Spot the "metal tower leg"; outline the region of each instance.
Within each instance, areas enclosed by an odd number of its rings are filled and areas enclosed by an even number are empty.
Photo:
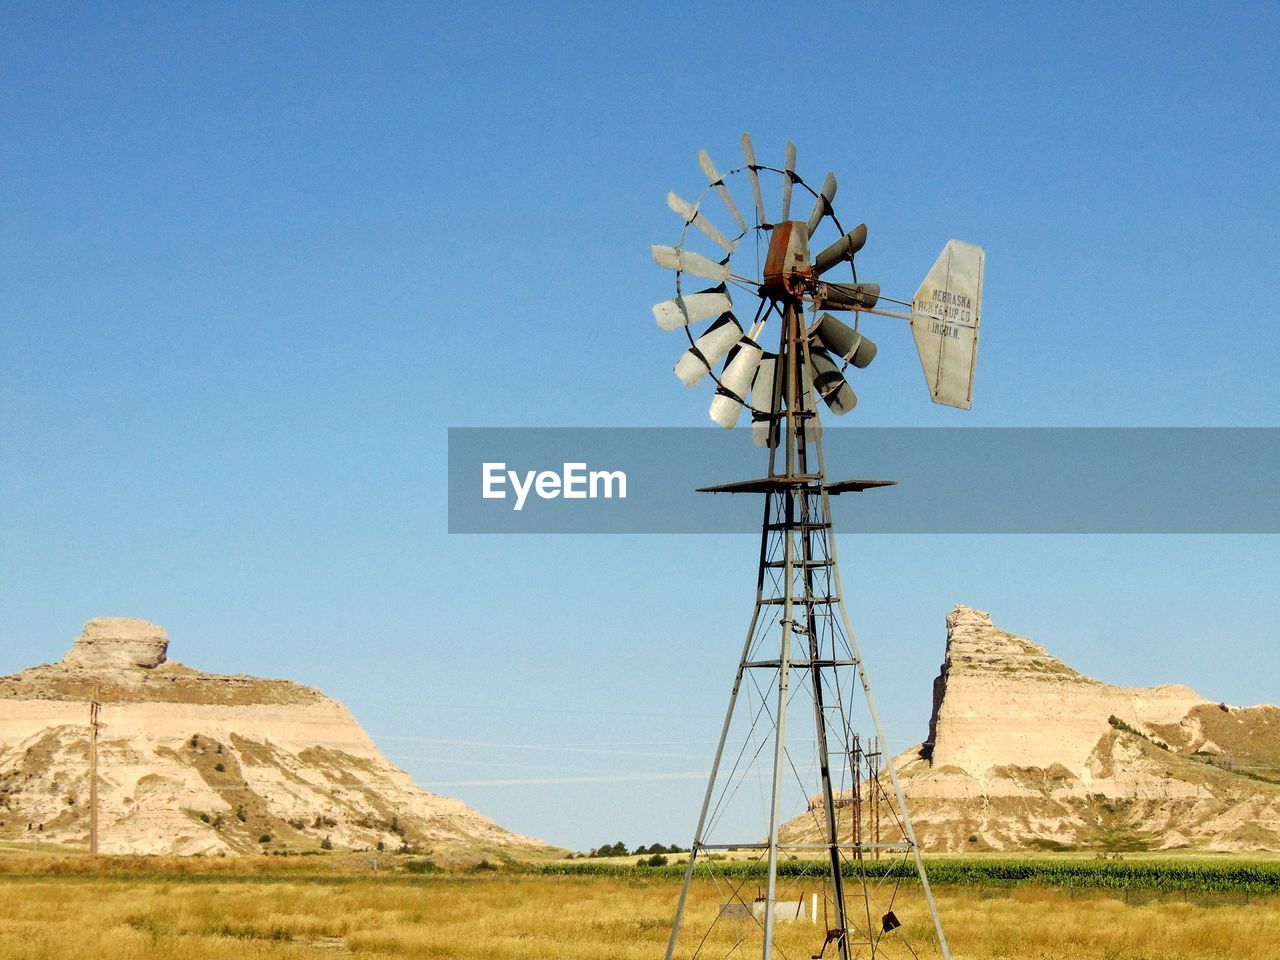
[[[887,750],[889,742],[885,734],[858,644],[848,616],[840,583],[836,539],[833,532],[829,539],[828,548],[831,561],[832,581],[845,634],[851,650],[868,709],[881,750]],[[923,862],[915,833],[893,759],[890,753],[887,765],[903,827],[935,928],[943,960],[952,960],[948,943]],[[815,444],[819,474],[825,476],[824,455],[820,441]],[[830,497],[824,485],[820,492],[825,517],[830,518]]]
[[[771,960],[773,949],[773,932],[775,917],[779,819],[783,781],[783,766],[786,754],[786,722],[789,687],[790,657],[793,629],[794,551],[795,494],[789,491],[785,494],[784,615],[779,661],[777,712],[775,716],[775,737],[767,855],[768,865],[764,927],[763,960]]]
[[[738,697],[745,674],[760,615],[767,564],[767,556],[772,500],[766,496],[765,501],[759,561],[756,603],[744,643],[740,660],[714,757],[693,840],[665,956],[666,960],[672,960],[700,847],[704,841],[708,815]]]

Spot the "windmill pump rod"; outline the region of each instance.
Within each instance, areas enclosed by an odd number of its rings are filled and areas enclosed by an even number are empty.
[[[908,315],[866,307],[855,306],[852,309],[857,312],[862,312],[904,320],[911,321],[912,317]],[[883,297],[880,299],[889,299]]]

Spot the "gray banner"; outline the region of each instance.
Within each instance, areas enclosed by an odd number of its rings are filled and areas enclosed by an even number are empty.
[[[832,501],[837,529],[884,533],[1280,533],[1280,501],[1276,497],[1280,458],[1280,428],[979,428],[827,428],[823,437],[828,482],[856,479],[897,480],[895,486],[842,495]],[[762,512],[761,494],[698,494],[696,488],[767,476],[768,451],[752,445],[749,430],[629,428],[621,429],[540,429],[450,428],[448,442],[448,520],[450,533],[745,533],[758,531]]]

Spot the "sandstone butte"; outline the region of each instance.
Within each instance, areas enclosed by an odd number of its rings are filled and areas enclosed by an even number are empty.
[[[143,620],[106,618],[89,621],[63,660],[0,678],[0,841],[87,848],[89,828],[89,705],[95,694],[101,704],[99,743],[99,846],[102,853],[169,854],[231,854],[268,851],[414,849],[447,861],[548,849],[541,842],[512,834],[455,800],[425,792],[381,753],[346,708],[316,690],[289,681],[207,674],[169,660],[166,630]]]
[[[1080,674],[1030,640],[998,629],[986,612],[959,605],[947,617],[946,653],[935,686],[928,740],[894,758],[921,848],[934,851],[1041,850],[1149,850],[1280,851],[1280,708],[1268,705],[1237,707],[1210,701],[1181,684],[1142,688],[1113,686]],[[818,840],[820,800],[813,800],[809,812],[784,826],[783,837],[793,840]],[[880,795],[884,823],[891,789],[886,771],[876,792],[865,782],[862,796]],[[836,797],[842,831],[852,831],[849,794]]]

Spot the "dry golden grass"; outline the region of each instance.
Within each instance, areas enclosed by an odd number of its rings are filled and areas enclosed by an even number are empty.
[[[267,871],[267,865],[249,865],[249,874],[227,867],[198,878],[163,862],[146,862],[146,871],[23,873],[14,862],[0,876],[0,956],[6,960],[156,960],[160,958],[359,957],[596,960],[651,960],[662,955],[679,880],[668,877],[549,876],[495,873],[359,876],[323,867]],[[1080,958],[1084,960],[1176,960],[1248,957],[1258,960],[1280,960],[1280,899],[1232,898],[1184,903],[1179,895],[1138,904],[1107,895],[1030,887],[989,891],[951,887],[937,892],[956,960]],[[780,927],[786,957],[809,957],[820,942],[819,927],[804,923]],[[894,906],[918,941],[925,930],[922,907],[908,890]],[[712,917],[720,897],[710,883],[699,887],[690,911],[694,923]],[[722,924],[703,955],[720,957],[733,942],[734,924]],[[52,864],[29,861],[25,865],[45,872]]]

